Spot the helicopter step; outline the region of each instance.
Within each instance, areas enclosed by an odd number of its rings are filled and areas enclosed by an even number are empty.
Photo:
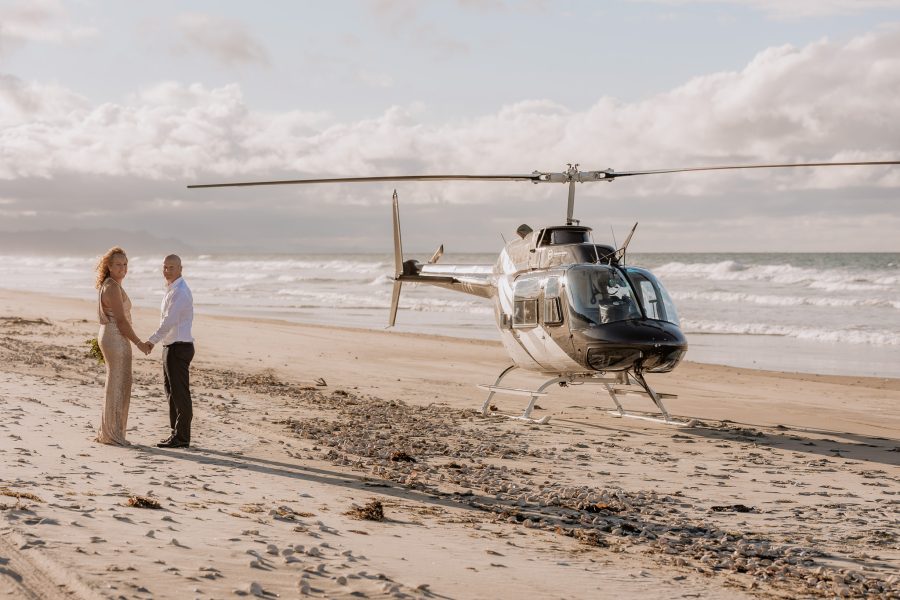
[[[657,392],[649,386],[642,374],[629,371],[616,373],[610,377],[603,374],[592,374],[564,375],[546,380],[537,390],[531,390],[501,386],[500,383],[507,375],[518,367],[513,365],[503,370],[493,385],[483,384],[477,386],[490,392],[481,409],[482,416],[489,416],[491,401],[496,393],[512,395],[529,396],[531,400],[521,416],[502,415],[512,419],[524,421],[535,424],[546,424],[551,420],[549,415],[538,420],[531,417],[537,398],[548,395],[545,390],[552,385],[557,384],[561,386],[589,384],[603,385],[616,406],[616,410],[606,411],[617,417],[627,417],[673,425],[685,426],[690,423],[671,418],[661,399],[678,398],[675,394]],[[661,414],[661,418],[626,411],[619,400],[620,395],[642,395],[650,398]]]

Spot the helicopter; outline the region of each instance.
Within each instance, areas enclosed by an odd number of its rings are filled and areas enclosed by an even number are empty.
[[[580,171],[578,163],[570,163],[564,171],[498,175],[410,175],[305,179],[188,185],[188,188],[205,188],[297,184],[424,181],[523,181],[537,183],[564,183],[569,189],[565,224],[534,229],[523,223],[492,265],[441,264],[442,244],[426,264],[403,258],[398,195],[395,189],[392,197],[394,272],[388,327],[395,326],[403,284],[427,284],[491,300],[501,341],[512,363],[492,383],[477,386],[489,392],[479,411],[485,416],[490,415],[495,394],[507,394],[531,398],[521,416],[503,415],[531,423],[546,424],[551,417],[532,418],[537,399],[547,395],[548,387],[590,384],[602,385],[616,407],[610,414],[683,426],[691,423],[672,418],[663,401],[677,395],[658,392],[647,383],[644,373],[668,373],[678,366],[689,349],[674,302],[660,280],[647,269],[626,264],[627,248],[635,232],[636,222],[621,247],[594,242],[591,229],[573,218],[576,183],[610,182],[623,177],[705,171],[818,167],[898,165],[900,161],[861,161],[730,165],[631,171]],[[536,390],[502,386],[504,378],[517,369],[548,377]],[[626,411],[619,398],[626,395],[646,396],[655,405],[659,416]]]

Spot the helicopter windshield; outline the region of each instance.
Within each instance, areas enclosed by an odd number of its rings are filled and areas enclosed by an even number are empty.
[[[600,265],[571,267],[566,276],[566,284],[573,327],[584,327],[631,319],[640,319],[642,315],[628,282],[619,271],[611,267]]]

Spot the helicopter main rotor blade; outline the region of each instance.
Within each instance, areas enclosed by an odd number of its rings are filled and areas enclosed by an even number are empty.
[[[836,162],[745,164],[630,171],[616,171],[612,169],[593,171],[578,171],[576,165],[565,172],[547,172],[535,171],[529,174],[468,175],[462,174],[408,175],[387,176],[347,177],[258,181],[187,185],[191,189],[204,188],[305,184],[421,181],[526,181],[534,183],[570,183],[570,192],[575,191],[571,184],[593,181],[611,181],[620,177],[688,172],[806,167],[863,166],[873,166],[900,165],[900,160],[894,161],[858,161]]]
[[[377,182],[406,181],[450,181],[454,180],[483,181],[529,181],[534,182],[541,181],[539,173],[524,175],[416,175],[394,176],[350,177],[286,180],[242,182],[188,185],[187,188],[205,188],[274,185],[333,183],[354,183]]]
[[[796,163],[753,164],[697,167],[618,172],[611,170],[604,171],[582,172],[582,175],[588,175],[591,179],[600,180],[609,180],[621,177],[641,175],[661,174],[685,172],[725,170],[756,169],[807,167],[856,166],[900,165],[900,161],[857,161],[853,162],[830,162]]]

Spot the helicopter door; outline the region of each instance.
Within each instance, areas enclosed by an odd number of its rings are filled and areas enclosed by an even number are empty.
[[[636,290],[636,294],[644,310],[646,316],[651,319],[667,321],[680,326],[678,315],[673,301],[659,280],[647,270],[629,266],[626,270]]]
[[[544,365],[540,362],[542,330],[539,326],[539,304],[541,288],[541,277],[533,275],[523,275],[514,284],[512,326],[511,330],[501,330],[501,337],[506,348],[515,363],[524,368],[534,368],[543,369]]]
[[[515,362],[521,366],[525,356],[538,368],[548,371],[563,371],[577,368],[578,364],[570,357],[571,343],[569,333],[565,327],[560,327],[564,322],[564,314],[562,308],[561,287],[558,274],[549,276],[545,274],[526,274],[516,281],[514,291],[513,334],[508,338],[504,336],[504,342]]]

